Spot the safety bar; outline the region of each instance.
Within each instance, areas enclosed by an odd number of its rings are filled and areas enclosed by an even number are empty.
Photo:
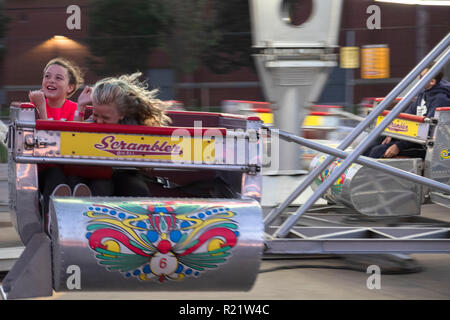
[[[427,117],[423,116],[418,116],[405,113],[400,113],[397,117],[397,118],[417,122],[423,123],[426,122]],[[391,112],[386,110],[381,113],[381,116],[386,116]]]
[[[23,156],[16,156],[14,160],[18,163],[27,163],[32,164],[47,163],[73,165],[95,165],[119,167],[137,167],[141,168],[153,167],[169,169],[203,169],[223,171],[254,172],[259,171],[256,165],[239,165],[217,164],[199,164],[182,162],[184,163],[170,163],[151,161],[118,160],[98,159],[87,159],[77,158],[75,159],[59,157],[45,157]]]
[[[353,143],[353,142],[397,97],[404,90],[416,79],[426,66],[439,56],[443,51],[447,49],[450,43],[450,32],[398,85],[394,88],[372,112],[368,115],[364,121],[360,122],[357,126],[344,140],[337,148],[339,150],[344,150]],[[263,220],[266,227],[279,215],[313,182],[315,178],[333,162],[335,158],[334,156],[328,156],[323,163],[314,169],[306,176],[304,180],[288,197],[284,202],[270,212]],[[378,131],[383,130],[392,120],[398,114],[403,110],[415,94],[425,85],[426,81],[430,81],[443,64],[435,65],[410,91],[409,99],[403,99],[400,103],[396,105],[392,111],[393,117],[387,117]],[[279,237],[287,234],[287,226],[292,226],[298,219],[326,190],[323,183],[316,193],[323,192],[314,198],[308,203],[301,207],[302,211],[297,215],[293,216],[285,222],[285,224],[277,233]],[[327,188],[337,179],[337,175],[334,175],[335,179],[329,183],[325,184]],[[374,132],[372,132],[370,139],[375,138]],[[364,151],[362,150],[356,157]]]
[[[154,127],[139,125],[106,124],[100,124],[83,122],[62,121],[36,120],[36,130],[63,131],[106,133],[144,134],[149,135],[160,135],[169,136],[181,131],[185,132],[191,136],[200,136],[202,137],[206,134],[210,134],[222,136],[226,136],[227,132],[225,128],[198,127]]]
[[[450,59],[450,51],[448,51],[437,60],[435,65],[411,88],[405,96],[392,110],[383,120],[354,150],[343,162],[340,166],[336,168],[328,178],[320,185],[306,202],[301,206],[297,212],[286,220],[274,234],[275,237],[285,237],[298,220],[327,190],[343,173],[365,150],[381,133],[408,105],[412,99],[416,96],[425,85],[430,82],[439,71]],[[423,70],[433,59],[434,55],[438,55],[448,48],[450,41],[450,32],[441,43],[419,64],[419,70],[414,69],[415,73]],[[392,91],[385,100],[368,116],[366,120],[358,125],[359,129],[367,127],[381,112],[381,108],[386,108],[384,102],[392,100]],[[330,155],[323,164],[317,168],[318,170],[314,170],[308,175],[309,179],[308,186],[316,176],[326,168],[330,163],[328,159],[334,160],[336,158]],[[410,73],[402,82],[406,79],[410,82],[414,79]],[[306,181],[301,189],[305,190]],[[354,136],[353,132],[348,136]],[[354,131],[360,131],[355,129]]]
[[[424,145],[425,145],[429,142],[427,140],[423,140],[410,137],[399,134],[392,133],[388,132],[382,132],[381,135],[383,136],[387,136],[400,140],[408,141],[414,143]]]

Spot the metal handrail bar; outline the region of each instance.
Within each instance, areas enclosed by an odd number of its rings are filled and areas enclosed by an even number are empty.
[[[285,237],[289,231],[295,224],[304,212],[306,212],[326,191],[339,177],[365,150],[381,133],[408,105],[412,99],[416,96],[425,85],[431,81],[441,68],[443,68],[450,58],[450,51],[448,51],[438,59],[433,67],[411,88],[405,96],[391,111],[383,120],[354,150],[343,162],[340,166],[336,168],[330,176],[320,185],[306,202],[301,206],[297,212],[286,220],[274,234],[277,237]],[[372,118],[378,115],[376,111],[370,114],[370,122],[374,120]],[[450,32],[445,39],[448,39],[447,43],[450,43]],[[319,173],[323,171],[326,167],[322,170],[320,165],[320,169]]]
[[[360,122],[355,128],[342,142],[337,148],[340,150],[344,150],[353,143],[353,142],[378,116],[380,114],[409,86],[411,82],[415,80],[427,65],[440,55],[443,51],[447,49],[450,43],[450,33],[448,33],[444,39],[424,58],[385,98],[367,117],[364,121]],[[270,212],[264,219],[265,226],[267,226],[275,220],[300,194],[304,192],[307,188],[321,172],[327,168],[336,158],[330,155],[323,163],[309,173],[302,182],[288,197],[284,202]]]
[[[252,165],[242,165],[238,164],[234,165],[226,164],[199,164],[183,162],[175,163],[152,161],[124,160],[97,159],[75,158],[53,157],[20,156],[17,156],[13,159],[18,163],[26,163],[33,164],[46,163],[80,165],[97,165],[119,167],[135,167],[144,168],[148,167],[178,169],[203,169],[225,171],[250,172],[252,171]]]

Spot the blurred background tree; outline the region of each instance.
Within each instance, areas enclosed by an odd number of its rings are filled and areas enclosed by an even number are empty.
[[[6,34],[7,30],[8,18],[5,13],[4,5],[4,1],[0,1],[0,60],[2,59],[5,51],[6,50],[4,40],[3,40]]]
[[[254,68],[254,64],[252,56],[252,45],[250,16],[249,1],[237,0],[228,0],[226,1],[218,0],[213,1],[213,9],[220,14],[217,15],[213,26],[218,37],[215,44],[209,48],[210,49],[202,54],[202,62],[212,71],[218,73],[228,73],[240,67],[245,67]]]
[[[168,54],[171,66],[180,74],[189,74],[195,71],[202,63],[202,57],[208,49],[215,45],[218,35],[214,28],[215,11],[208,0],[162,0],[164,10],[167,14],[167,18],[164,22],[164,27],[160,35],[162,47]]]
[[[0,61],[2,60],[5,50],[5,44],[3,40],[5,36],[7,30],[7,26],[8,20],[5,13],[3,1],[0,1]],[[7,149],[4,143],[4,139],[7,131],[6,127],[0,119],[0,163],[7,162]],[[4,112],[2,107],[0,104],[0,117],[4,116],[3,112]],[[9,111],[6,108],[5,111]]]
[[[159,47],[168,53],[170,66],[180,75],[189,75],[203,65],[217,73],[227,73],[240,66],[253,67],[253,63],[251,55],[251,32],[248,1],[236,0],[131,0],[127,1],[115,0],[92,0],[90,4],[89,45],[92,53],[95,57],[89,61],[91,67],[98,75],[106,75],[135,72],[137,70],[145,70],[148,56],[152,48]]]
[[[145,71],[148,57],[150,50],[158,45],[158,35],[167,19],[165,8],[160,0],[130,0],[126,1],[118,0],[92,0],[90,3],[89,16],[89,38],[88,43],[92,53],[95,57],[89,60],[89,64],[93,71],[100,75],[107,75]]]

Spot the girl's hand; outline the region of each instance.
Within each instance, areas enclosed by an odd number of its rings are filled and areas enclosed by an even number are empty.
[[[392,158],[398,155],[400,151],[397,145],[395,144],[391,145],[386,151],[384,155],[385,158]]]
[[[88,86],[86,86],[80,94],[79,98],[78,99],[78,106],[80,106],[84,108],[87,105],[92,103],[92,99],[91,96],[92,92],[92,88]],[[81,111],[83,111],[82,109]]]
[[[37,90],[33,91],[30,91],[29,94],[29,100],[38,107],[39,106],[45,106],[45,96],[43,91],[41,90]]]
[[[45,120],[47,119],[46,106],[45,96],[43,91],[41,90],[36,90],[34,91],[30,91],[29,94],[29,100],[35,105],[40,119],[44,119]]]

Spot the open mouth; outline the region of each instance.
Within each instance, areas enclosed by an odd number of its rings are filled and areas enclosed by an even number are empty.
[[[58,89],[56,87],[52,86],[47,86],[46,89],[50,91],[55,91]]]

